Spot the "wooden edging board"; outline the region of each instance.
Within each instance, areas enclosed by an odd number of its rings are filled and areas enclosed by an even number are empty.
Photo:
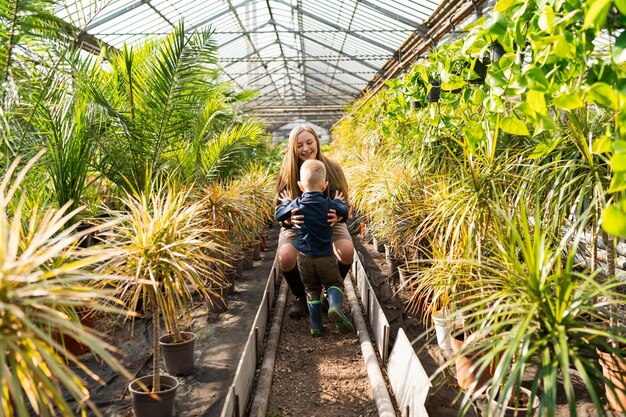
[[[264,295],[262,299],[250,331],[232,383],[222,408],[221,417],[243,417],[251,395],[257,367],[264,350],[263,342],[266,330],[268,325],[270,312],[276,300],[275,293],[279,275],[275,258],[274,264],[270,272],[264,291]]]
[[[427,411],[424,406],[431,384],[429,377],[423,367],[403,329],[399,329],[392,351],[388,355],[389,343],[389,323],[372,288],[360,256],[356,256],[353,272],[361,301],[366,310],[365,315],[371,326],[375,343],[386,368],[387,374],[397,403],[400,408],[402,417],[428,417]]]

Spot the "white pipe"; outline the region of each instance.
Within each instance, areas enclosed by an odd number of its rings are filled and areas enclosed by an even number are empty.
[[[352,316],[360,342],[364,360],[370,381],[379,415],[381,417],[397,417],[381,371],[376,354],[369,335],[354,288],[349,275],[344,279],[344,285],[352,312]]]

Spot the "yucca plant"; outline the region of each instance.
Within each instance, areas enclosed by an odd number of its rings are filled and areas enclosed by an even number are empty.
[[[138,310],[140,301],[153,311],[154,344],[152,393],[160,390],[160,318],[164,318],[165,329],[173,334],[173,342],[182,342],[181,329],[182,321],[190,315],[194,291],[207,300],[211,294],[210,283],[221,283],[221,278],[213,267],[220,262],[221,245],[214,240],[207,239],[207,212],[200,201],[191,200],[192,190],[177,190],[173,184],[160,184],[153,182],[150,190],[134,195],[128,194],[120,200],[125,211],[120,212],[108,211],[119,223],[117,227],[101,235],[101,239],[108,245],[117,248],[119,255],[106,261],[99,269],[125,275],[135,278],[117,287],[117,292],[132,310]]]
[[[501,402],[510,397],[516,399],[526,370],[532,368],[536,376],[530,383],[531,403],[534,397],[539,397],[539,415],[555,415],[557,403],[557,388],[564,387],[570,414],[576,415],[577,400],[571,375],[570,368],[577,370],[599,414],[604,415],[599,381],[607,381],[598,365],[598,349],[623,357],[623,351],[611,345],[608,340],[626,343],[626,328],[608,325],[614,306],[623,305],[626,299],[617,289],[622,284],[612,276],[599,279],[600,270],[580,270],[576,264],[576,256],[585,224],[586,213],[579,213],[579,221],[572,225],[558,238],[542,227],[542,212],[537,208],[533,216],[529,216],[522,203],[520,212],[515,214],[500,213],[506,227],[498,231],[497,246],[491,258],[483,263],[481,280],[483,292],[469,296],[463,312],[474,316],[472,330],[475,343],[470,350],[483,353],[477,361],[476,367],[488,367],[492,362],[496,364],[491,382],[490,396]],[[476,394],[465,399],[476,400]]]
[[[93,251],[80,250],[76,245],[88,231],[77,233],[75,228],[67,225],[82,209],[69,210],[69,203],[56,210],[48,211],[34,207],[28,212],[24,210],[23,199],[19,197],[18,190],[29,168],[36,162],[34,158],[20,171],[16,173],[17,159],[9,168],[0,184],[0,298],[0,384],[0,414],[7,416],[28,416],[32,413],[43,416],[84,414],[88,410],[100,415],[96,406],[91,400],[83,379],[76,374],[76,368],[98,382],[101,378],[82,363],[80,359],[64,349],[63,345],[52,333],[73,338],[87,346],[112,369],[130,380],[130,375],[111,353],[115,349],[101,339],[96,333],[80,324],[76,309],[122,313],[120,303],[110,291],[97,284],[105,280],[109,282],[124,282],[113,276],[106,276],[92,271],[94,267],[115,254],[114,250],[103,248]]]

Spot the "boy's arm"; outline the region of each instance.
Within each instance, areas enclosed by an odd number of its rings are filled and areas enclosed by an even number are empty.
[[[285,200],[279,205],[276,208],[275,216],[277,221],[283,221],[290,218],[291,216],[291,211],[295,208],[296,208],[294,205],[295,201]]]
[[[338,199],[331,200],[331,202],[330,208],[335,209],[337,216],[342,218],[346,220],[349,214],[349,206],[345,203]]]

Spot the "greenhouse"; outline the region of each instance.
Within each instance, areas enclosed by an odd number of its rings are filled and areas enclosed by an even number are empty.
[[[0,416],[218,417],[626,416],[626,111],[626,0],[174,0],[1,0],[0,5],[0,145],[3,162],[0,195]]]

